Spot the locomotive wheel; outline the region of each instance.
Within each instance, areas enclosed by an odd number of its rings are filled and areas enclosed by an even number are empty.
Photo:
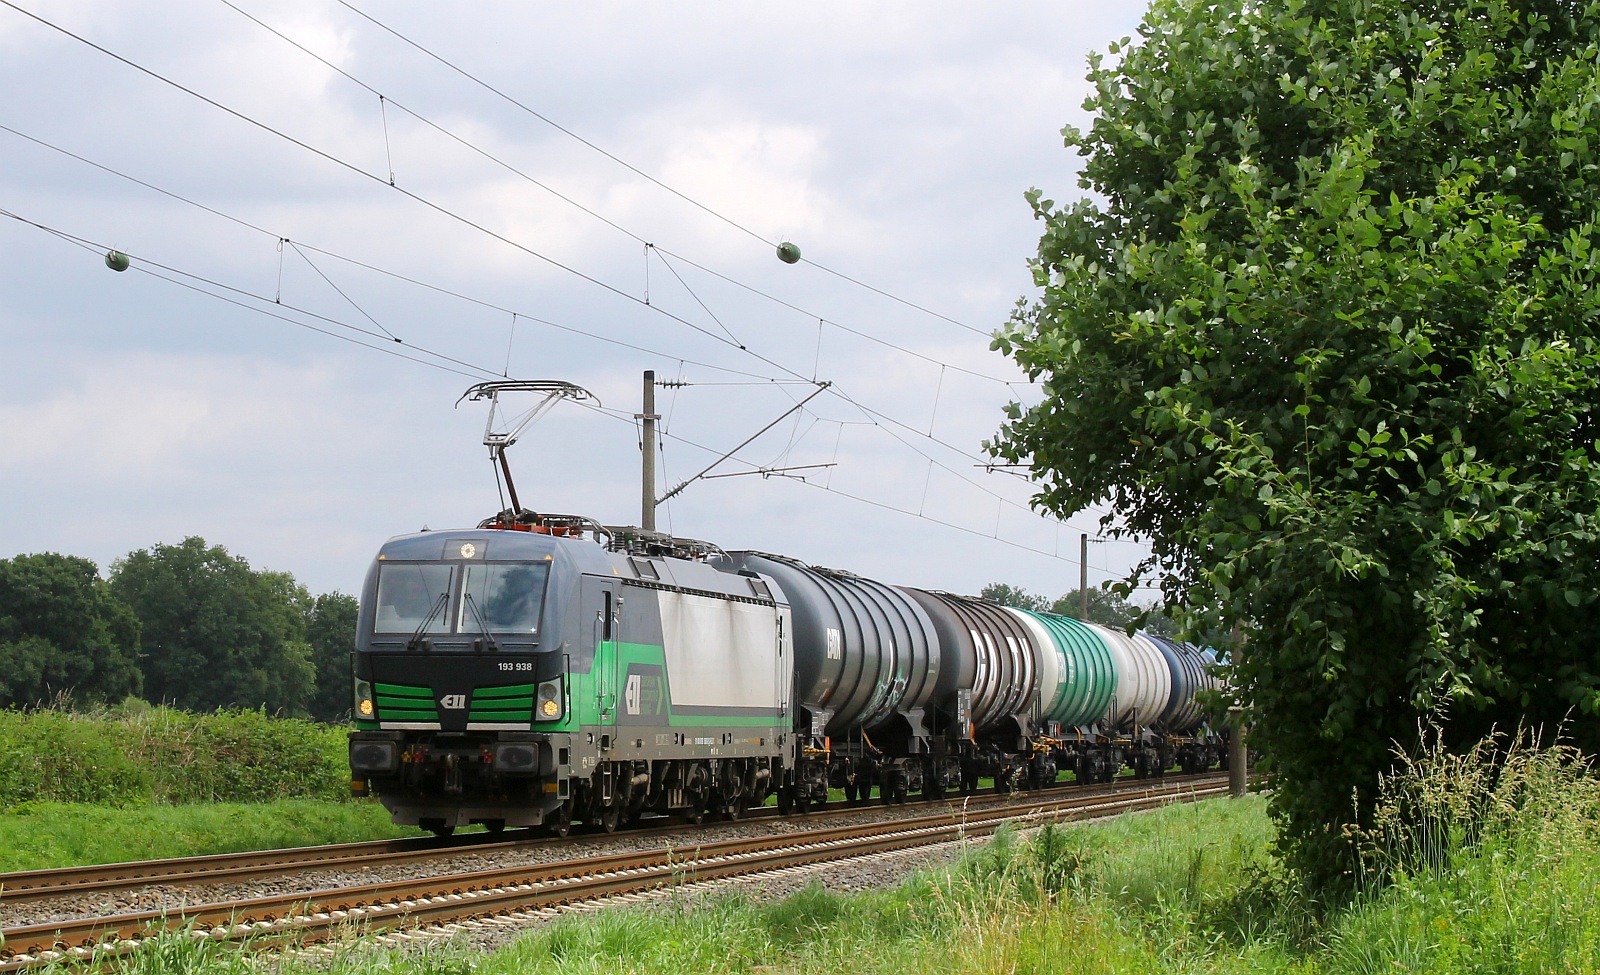
[[[573,802],[570,798],[560,804],[547,822],[551,834],[558,838],[565,838],[570,835],[572,824]]]
[[[598,816],[599,824],[606,833],[614,833],[620,824],[621,816],[621,808],[619,804],[613,803],[602,807]]]
[[[742,818],[745,810],[745,801],[743,795],[729,800],[725,808],[725,815],[728,821],[736,821]]]

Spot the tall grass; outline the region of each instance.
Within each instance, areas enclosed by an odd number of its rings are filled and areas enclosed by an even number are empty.
[[[1366,894],[1338,923],[1329,954],[1330,970],[1353,973],[1490,971],[1502,974],[1600,970],[1600,890],[1593,879],[1600,874],[1600,785],[1584,756],[1564,745],[1540,748],[1530,735],[1489,738],[1460,755],[1447,752],[1436,736],[1421,756],[1402,757],[1398,771],[1384,781],[1374,829],[1360,837]]]

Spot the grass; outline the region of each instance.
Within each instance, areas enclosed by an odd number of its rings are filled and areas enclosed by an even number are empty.
[[[1600,966],[1600,788],[1582,757],[1565,749],[1491,743],[1457,756],[1438,749],[1406,761],[1384,785],[1375,828],[1359,835],[1359,892],[1350,903],[1331,907],[1313,903],[1271,856],[1272,829],[1265,799],[1215,800],[1092,825],[1042,828],[1026,838],[1006,831],[949,867],[915,877],[895,889],[846,896],[815,885],[780,902],[766,902],[738,893],[693,898],[678,891],[652,905],[565,917],[488,956],[445,945],[402,954],[349,943],[330,962],[281,959],[271,967],[286,974],[319,971],[340,975],[562,975],[691,971],[708,975],[954,973],[1293,973],[1297,975],[1594,972]],[[244,963],[225,951],[168,938],[160,967],[141,960],[124,971],[232,972]]]
[[[412,828],[391,825],[387,811],[375,803],[282,800],[270,803],[250,804],[224,803],[115,809],[91,804],[31,803],[0,813],[0,871],[10,871],[357,841],[425,834]]]

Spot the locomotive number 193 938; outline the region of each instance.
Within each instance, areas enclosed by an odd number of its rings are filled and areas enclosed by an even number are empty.
[[[520,662],[500,662],[497,668],[501,671],[533,671],[533,662]]]

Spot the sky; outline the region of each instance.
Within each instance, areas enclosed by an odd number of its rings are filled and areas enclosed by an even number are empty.
[[[769,551],[899,584],[969,593],[997,581],[1053,597],[1078,586],[1080,534],[1099,531],[1099,510],[1055,520],[1030,512],[1027,480],[983,465],[1007,402],[1036,403],[1040,390],[988,344],[1018,299],[1034,295],[1027,263],[1041,232],[1022,196],[1032,186],[1059,202],[1082,195],[1061,127],[1086,125],[1086,56],[1136,32],[1143,2],[672,4],[435,3],[322,0],[174,0],[158,4],[0,0],[0,355],[0,557],[49,551],[91,558],[105,570],[127,553],[195,535],[319,592],[356,593],[378,545],[394,534],[474,525],[503,507],[484,438],[485,404],[457,401],[473,383],[502,378],[570,381],[593,398],[554,404],[507,452],[522,505],[618,525],[639,523],[641,373],[654,369],[662,425],[659,497],[781,417],[712,472],[660,507],[659,528],[729,548]],[[1144,549],[1113,540],[1090,546],[1090,584],[1121,575]],[[800,246],[799,264],[776,259],[779,241]],[[131,258],[120,274],[103,260],[112,248]]]

